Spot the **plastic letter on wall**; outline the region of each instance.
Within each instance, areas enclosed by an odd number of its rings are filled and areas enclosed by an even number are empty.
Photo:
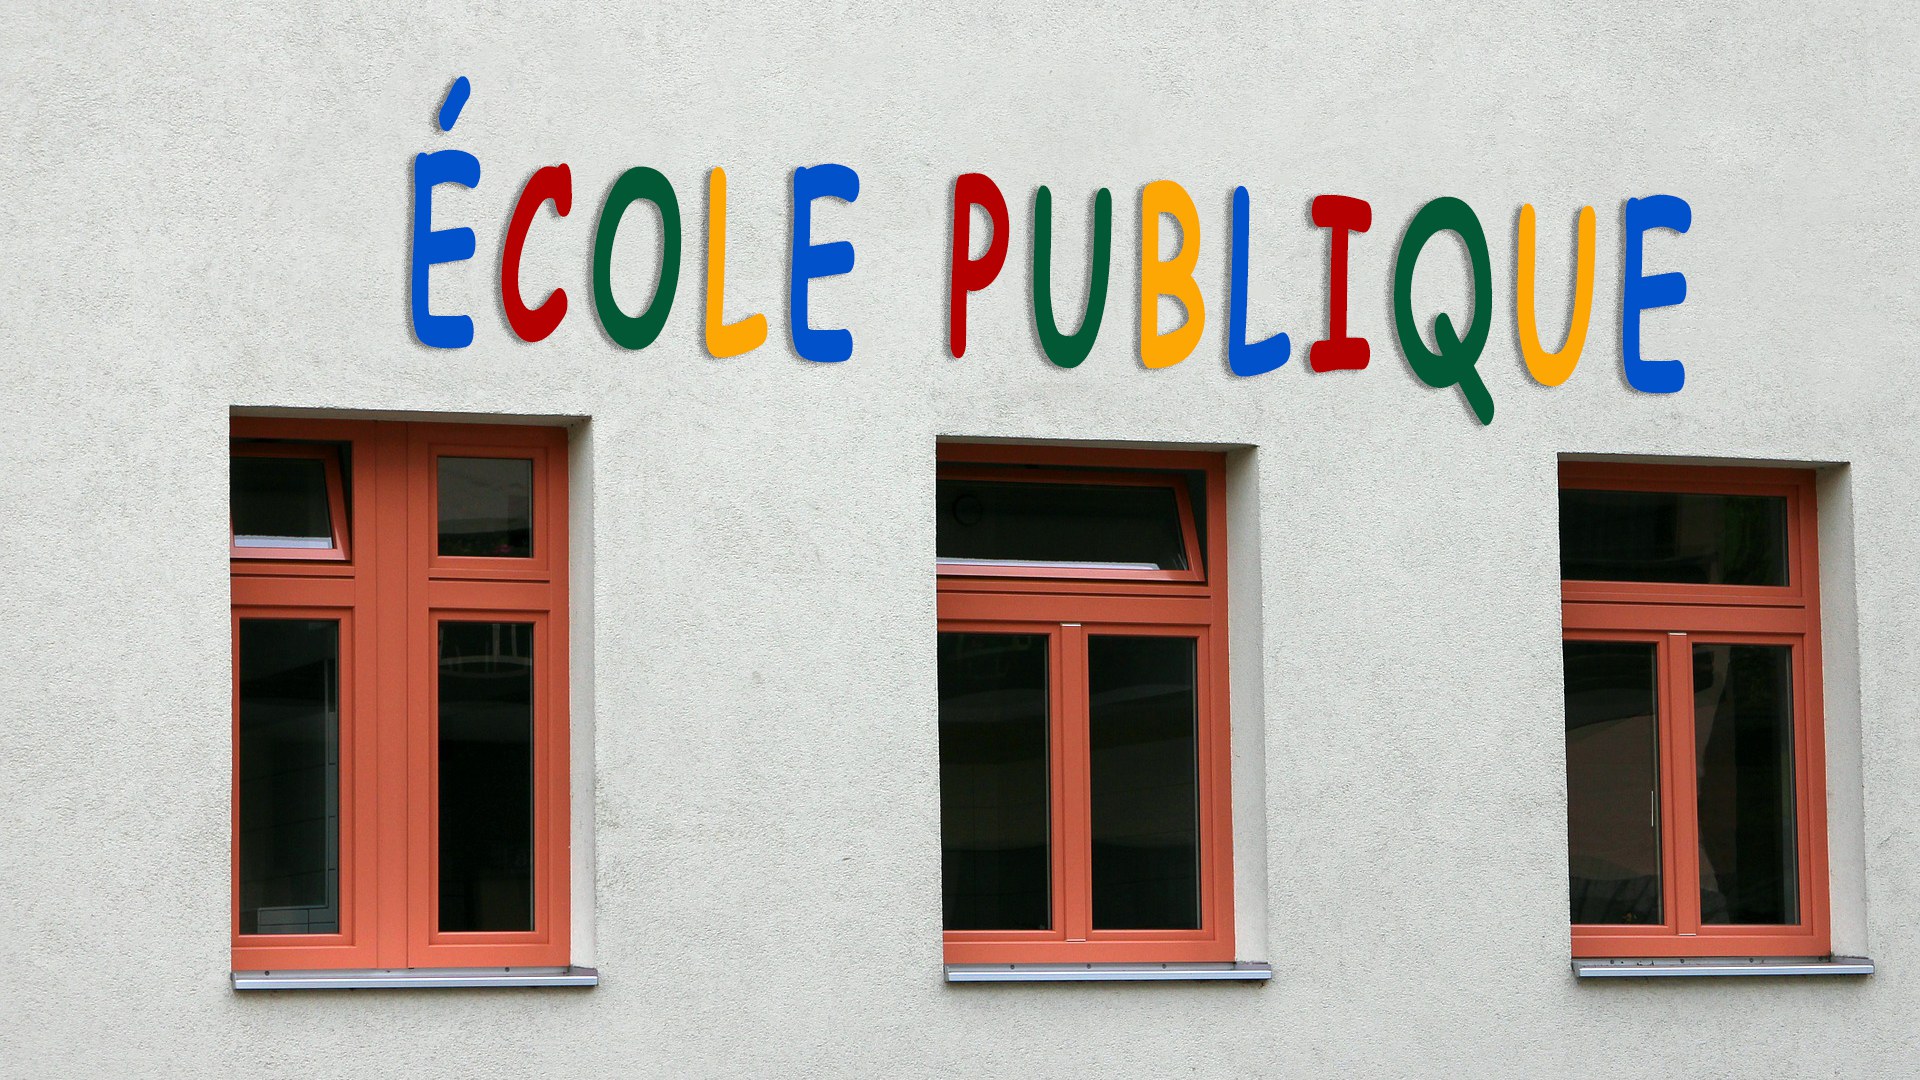
[[[1008,248],[1009,216],[1002,193],[990,178],[981,173],[967,173],[956,178],[953,194],[950,269],[949,342],[951,355],[957,359],[965,354],[968,293],[983,289],[993,282],[1003,267]],[[978,205],[988,213],[992,234],[987,251],[977,260],[970,258],[972,209]]]
[[[568,309],[568,299],[564,289],[555,288],[539,307],[528,308],[524,302],[519,285],[520,268],[526,237],[534,217],[543,202],[552,201],[558,216],[567,217],[571,204],[571,176],[567,164],[540,168],[529,178],[513,210],[505,238],[500,273],[501,300],[510,326],[523,341],[537,342],[550,335],[563,319]]]
[[[830,163],[795,169],[792,179],[793,217],[790,251],[791,266],[789,327],[794,350],[804,359],[819,362],[841,362],[851,357],[853,338],[847,329],[814,329],[808,325],[808,284],[815,278],[845,274],[853,269],[856,254],[850,241],[811,244],[811,218],[813,201],[828,196],[852,203],[859,197],[859,179],[854,170],[841,164]]]
[[[1246,339],[1250,214],[1249,197],[1245,186],[1238,186],[1233,192],[1230,295],[1230,326],[1227,342],[1229,370],[1237,376],[1251,376],[1266,373],[1284,365],[1290,357],[1290,339],[1283,331],[1257,343],[1248,343]]]
[[[1038,187],[1034,200],[1034,234],[1031,290],[1036,332],[1047,360],[1061,368],[1075,368],[1086,358],[1096,340],[1103,317],[1109,281],[1111,238],[1111,194],[1105,187],[1095,194],[1089,288],[1079,329],[1070,335],[1060,332],[1054,319],[1051,291],[1051,197],[1048,187]]]
[[[1645,309],[1682,304],[1686,294],[1685,276],[1675,271],[1647,277],[1642,275],[1644,232],[1658,227],[1681,233],[1689,231],[1691,220],[1690,205],[1673,195],[1654,195],[1644,199],[1628,199],[1625,205],[1625,249],[1623,271],[1621,346],[1625,378],[1635,389],[1649,393],[1672,393],[1683,389],[1685,378],[1684,364],[1678,360],[1644,360],[1641,355],[1641,314]]]
[[[432,228],[432,193],[435,185],[450,183],[469,188],[477,187],[481,171],[476,157],[465,151],[451,149],[416,155],[413,168],[414,199],[410,277],[410,314],[416,339],[431,347],[453,349],[468,347],[473,339],[472,319],[465,315],[435,315],[430,312],[429,269],[432,264],[462,261],[473,257],[476,247],[475,233],[468,227],[439,230]],[[438,125],[443,132],[452,130],[470,94],[470,82],[463,76],[455,79],[439,112]]]
[[[681,250],[681,222],[677,198],[669,181],[656,170],[646,167],[628,169],[616,180],[603,205],[595,237],[594,280],[596,312],[609,337],[625,349],[643,349],[657,338],[670,312],[677,287]],[[634,202],[651,201],[659,208],[662,224],[662,254],[659,277],[647,308],[639,316],[628,316],[619,309],[612,293],[611,272],[612,252],[622,215]]]
[[[1205,307],[1194,275],[1201,243],[1199,216],[1191,198],[1180,185],[1167,179],[1147,184],[1141,194],[1140,357],[1147,368],[1164,368],[1183,361],[1198,344],[1205,322]],[[1184,324],[1163,334],[1158,329],[1158,299],[1163,294],[1179,299],[1188,314]],[[1180,248],[1172,258],[1163,262],[1158,258],[1161,213],[1173,215],[1181,231]]]
[[[1481,424],[1491,424],[1495,405],[1476,366],[1490,332],[1492,306],[1490,257],[1483,229],[1471,208],[1458,198],[1441,197],[1427,203],[1409,225],[1396,257],[1393,287],[1395,329],[1404,355],[1417,376],[1431,387],[1458,385]],[[1474,308],[1472,321],[1464,338],[1458,336],[1448,313],[1437,314],[1434,324],[1437,354],[1426,349],[1410,306],[1415,265],[1426,242],[1440,231],[1456,231],[1467,248],[1472,269]]]
[[[725,270],[727,225],[727,192],[725,171],[717,167],[710,171],[709,184],[708,249],[704,333],[707,350],[715,358],[725,358],[743,354],[759,347],[767,338],[767,321],[763,313],[754,313],[731,325],[724,323]]]
[[[1313,224],[1330,230],[1329,311],[1327,338],[1312,343],[1309,353],[1309,366],[1316,372],[1365,369],[1370,361],[1370,343],[1363,337],[1349,337],[1347,331],[1348,301],[1348,277],[1350,234],[1370,230],[1371,208],[1369,202],[1348,196],[1322,195],[1314,198],[1310,207]]]
[[[1596,237],[1596,217],[1592,206],[1581,207],[1577,220],[1576,271],[1572,312],[1565,341],[1560,352],[1546,352],[1538,339],[1535,299],[1535,212],[1532,204],[1522,204],[1517,224],[1516,323],[1520,352],[1533,379],[1549,388],[1563,384],[1577,368],[1589,327],[1593,296]]]

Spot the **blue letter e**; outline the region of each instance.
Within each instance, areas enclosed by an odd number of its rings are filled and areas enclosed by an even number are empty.
[[[433,264],[471,259],[475,252],[475,234],[467,227],[441,230],[432,229],[432,188],[439,183],[453,183],[472,189],[480,180],[480,167],[476,157],[465,151],[451,149],[417,155],[414,162],[414,208],[411,271],[411,317],[417,339],[430,347],[454,349],[468,347],[474,338],[472,321],[467,315],[434,315],[429,311],[428,268]]]
[[[1684,387],[1685,369],[1680,360],[1646,360],[1641,357],[1640,314],[1647,309],[1682,304],[1686,294],[1685,276],[1675,271],[1647,277],[1642,275],[1644,233],[1650,229],[1666,228],[1681,234],[1689,230],[1691,218],[1690,205],[1676,196],[1660,194],[1643,199],[1629,198],[1625,205],[1625,245],[1623,275],[1621,346],[1625,378],[1633,388],[1646,393],[1675,393]]]
[[[852,334],[846,329],[813,329],[808,326],[808,284],[813,278],[849,273],[854,266],[854,247],[846,240],[817,245],[810,243],[812,202],[821,197],[836,197],[850,203],[857,199],[860,184],[856,172],[847,166],[833,163],[797,168],[792,176],[793,208],[789,321],[792,346],[803,359],[820,362],[847,361],[852,351]]]

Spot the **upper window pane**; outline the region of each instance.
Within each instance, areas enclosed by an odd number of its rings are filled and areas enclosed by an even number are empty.
[[[533,463],[530,459],[454,457],[438,458],[438,554],[446,556],[527,558],[532,556],[532,509]]]
[[[1142,485],[1041,483],[943,478],[935,482],[938,507],[936,554],[941,562],[1070,567],[1080,569],[1184,570],[1189,568],[1175,488],[1153,484]]]
[[[294,548],[327,549],[335,546],[330,519],[326,467],[319,457],[235,456],[230,461],[230,509],[233,546],[244,548]]]
[[[1560,492],[1560,536],[1563,579],[1577,580],[1766,586],[1788,585],[1788,500],[1779,496],[1565,489]]]

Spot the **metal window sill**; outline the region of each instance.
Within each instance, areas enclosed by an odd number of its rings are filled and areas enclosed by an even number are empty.
[[[1572,970],[1578,978],[1711,977],[1756,976],[1868,976],[1874,973],[1875,963],[1866,957],[1834,956],[1823,958],[1711,958],[1573,959]]]
[[[1271,965],[1260,962],[1185,962],[1150,964],[1106,963],[1056,964],[946,964],[944,968],[946,982],[1096,982],[1119,981],[1263,981],[1272,978]]]
[[[596,968],[574,966],[568,967],[313,970],[237,971],[230,973],[234,991],[281,990],[420,989],[508,987],[594,987],[600,979]]]

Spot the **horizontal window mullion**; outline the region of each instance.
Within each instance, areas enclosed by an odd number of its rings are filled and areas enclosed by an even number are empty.
[[[1072,595],[955,591],[941,590],[938,600],[940,620],[1079,622],[1119,625],[1168,625],[1205,626],[1215,617],[1216,605],[1210,598]]]
[[[430,580],[424,586],[425,607],[437,611],[488,611],[520,613],[537,613],[555,608],[560,591],[556,586],[542,582],[460,581]]]
[[[231,578],[230,599],[232,607],[313,607],[338,609],[353,607],[360,593],[357,580],[351,577],[264,577],[235,575]]]
[[[1562,579],[1562,600],[1568,603],[1632,603],[1653,605],[1714,606],[1767,608],[1793,608],[1806,606],[1807,599],[1803,588],[1797,584],[1777,587],[1761,586],[1679,585],[1637,582],[1614,582],[1573,579]]]
[[[1713,605],[1568,602],[1563,604],[1563,628],[1568,631],[1591,630],[1618,630],[1655,632],[1796,634],[1805,632],[1809,623],[1808,612],[1804,608],[1736,607]]]

